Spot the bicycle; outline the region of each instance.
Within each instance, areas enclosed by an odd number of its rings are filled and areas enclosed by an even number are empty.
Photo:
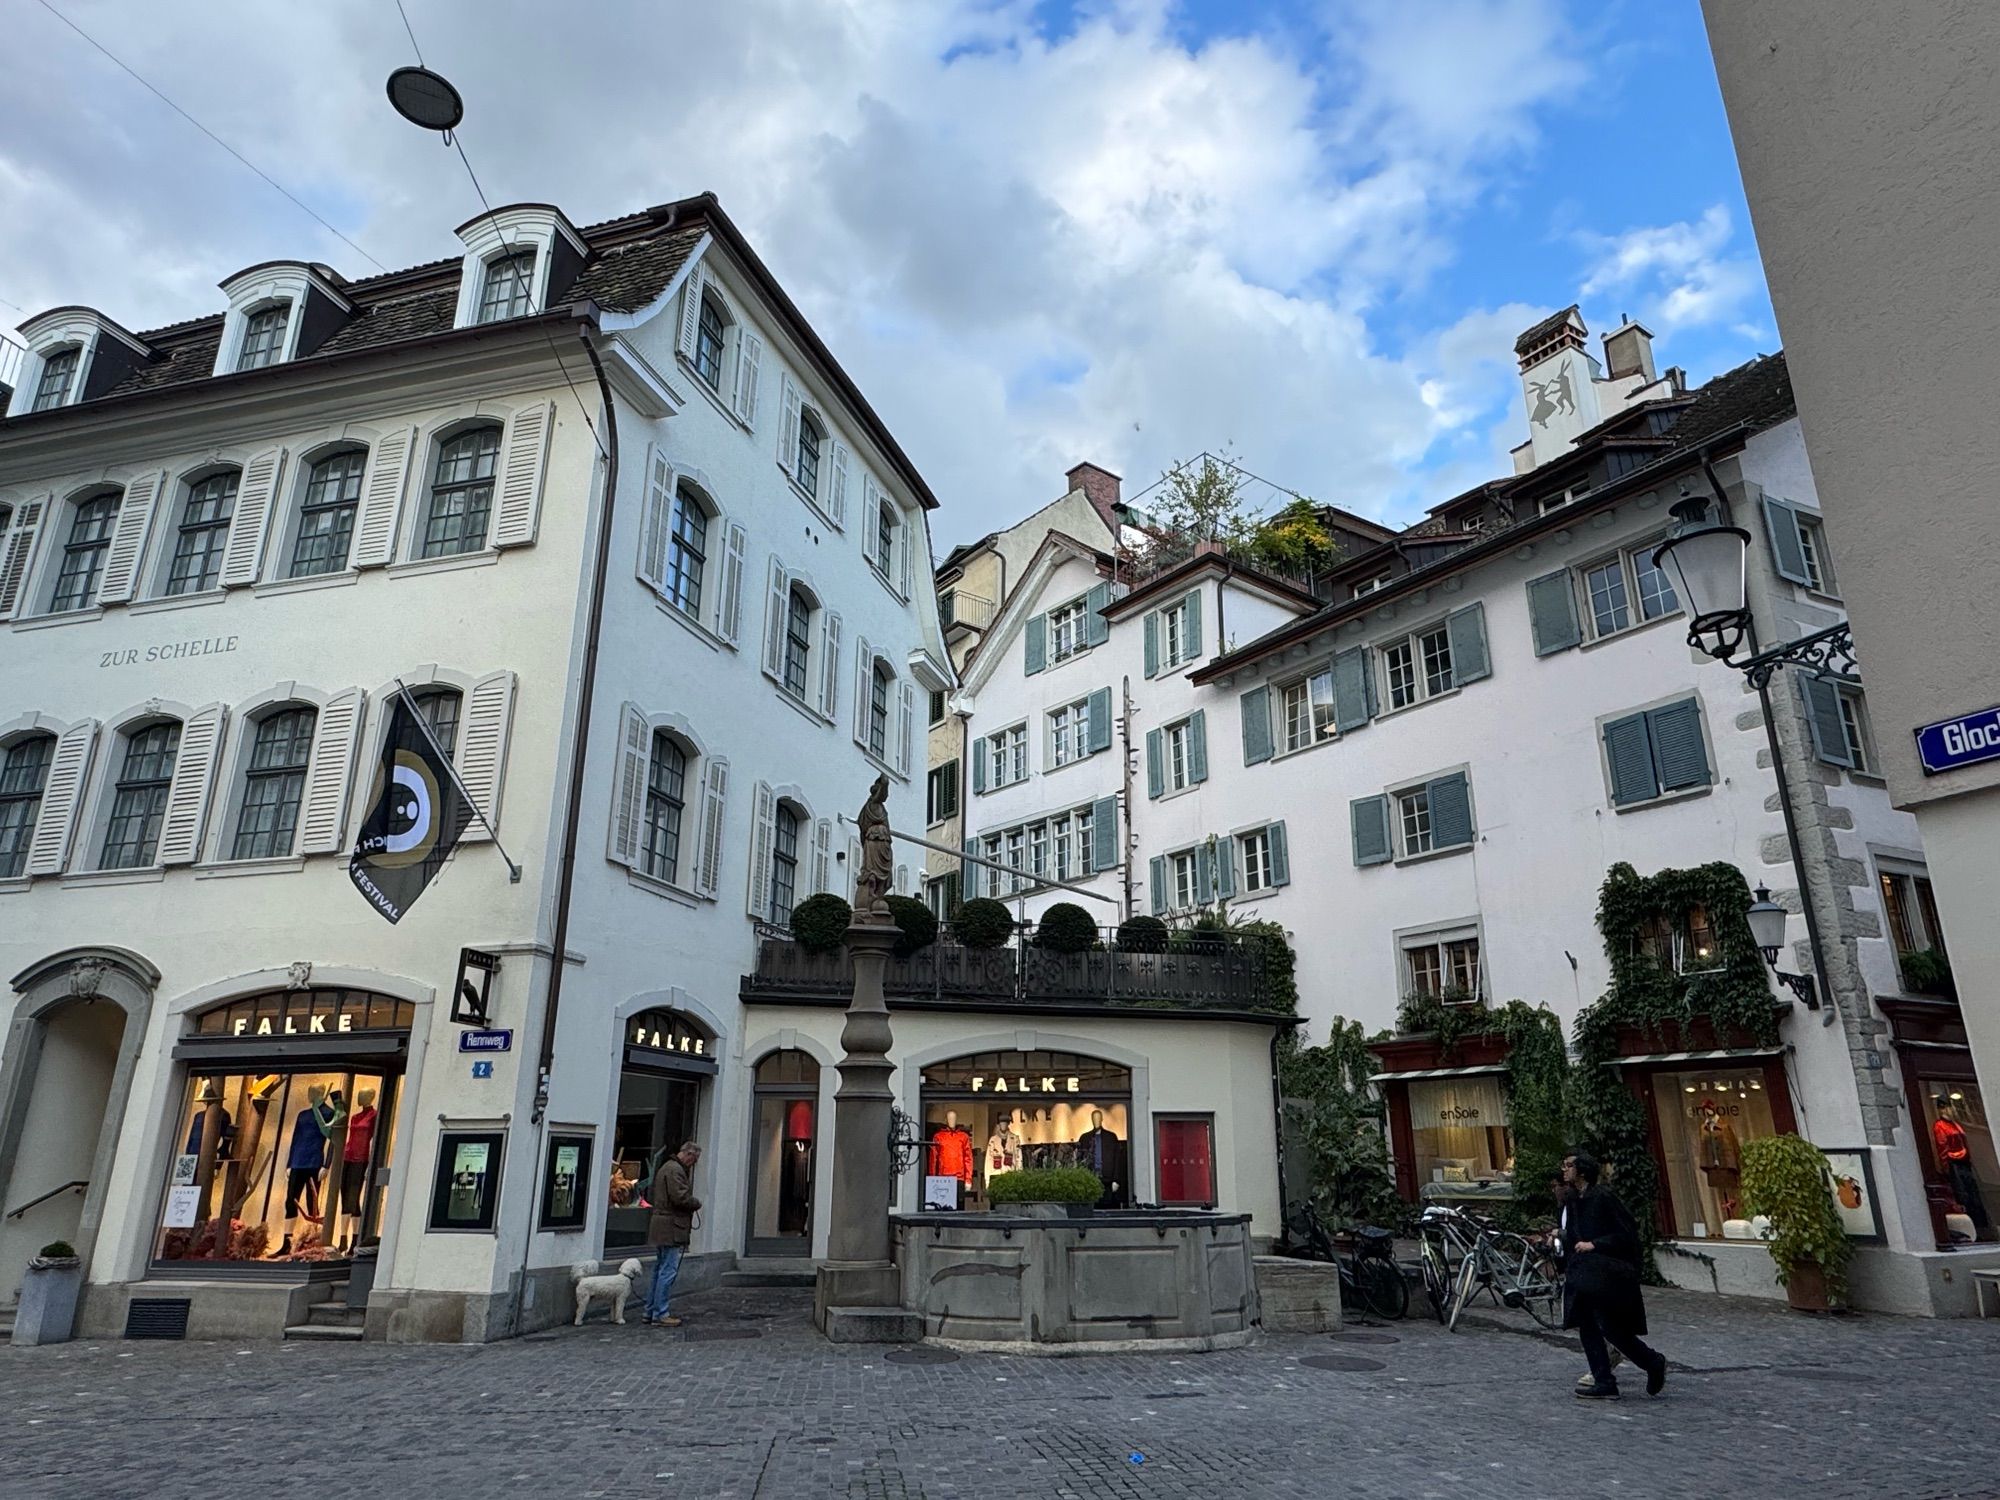
[[[1432,1208],[1421,1217],[1421,1251],[1426,1288],[1439,1321],[1455,1332],[1459,1316],[1480,1292],[1485,1292],[1497,1306],[1526,1311],[1541,1326],[1554,1328],[1560,1325],[1562,1292],[1560,1274],[1546,1247],[1460,1210]],[[1454,1246],[1461,1252],[1457,1268],[1451,1268],[1450,1253]]]
[[[1394,1236],[1389,1230],[1364,1225],[1352,1231],[1348,1255],[1341,1259],[1332,1236],[1311,1204],[1294,1203],[1287,1211],[1279,1252],[1333,1264],[1338,1270],[1343,1307],[1352,1306],[1385,1320],[1401,1319],[1408,1311],[1409,1287],[1393,1254]],[[1295,1245],[1291,1237],[1296,1233],[1300,1242]]]

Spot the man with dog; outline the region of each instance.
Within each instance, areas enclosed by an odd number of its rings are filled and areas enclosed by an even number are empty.
[[[690,1245],[694,1216],[703,1206],[692,1190],[692,1172],[701,1157],[701,1146],[689,1140],[656,1171],[649,1190],[650,1213],[646,1243],[659,1249],[642,1321],[652,1326],[679,1327],[683,1319],[669,1315],[670,1297],[684,1251]]]

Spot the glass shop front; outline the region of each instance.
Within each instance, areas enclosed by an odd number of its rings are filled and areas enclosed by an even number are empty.
[[[651,1183],[660,1166],[686,1142],[698,1138],[703,1101],[717,1070],[714,1036],[699,1021],[672,1009],[657,1008],[637,1014],[625,1023],[623,1060],[614,1125],[605,1238],[606,1255],[644,1245],[652,1206]]]
[[[1075,1054],[1049,1050],[978,1053],[929,1066],[922,1070],[921,1103],[926,1201],[936,1206],[983,1208],[990,1203],[989,1185],[996,1178],[1023,1168],[1078,1166],[1094,1170],[1106,1184],[1102,1207],[1123,1207],[1131,1204],[1132,1077],[1130,1068]],[[1213,1126],[1208,1117],[1182,1117],[1171,1135],[1173,1184],[1213,1188]]]

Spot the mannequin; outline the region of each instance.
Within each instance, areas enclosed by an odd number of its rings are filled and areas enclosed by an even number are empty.
[[[1951,1101],[1934,1097],[1938,1116],[1933,1126],[1933,1140],[1940,1167],[1951,1190],[1971,1219],[1980,1238],[1986,1238],[1990,1222],[1982,1192],[1971,1162],[1969,1145],[1958,1107]]]
[[[960,1123],[956,1109],[945,1111],[944,1123],[934,1131],[929,1150],[929,1175],[957,1177],[963,1187],[969,1187],[974,1179],[974,1151],[970,1132]]]
[[[341,1164],[339,1191],[340,1213],[346,1216],[358,1218],[362,1209],[363,1187],[369,1168],[377,1122],[376,1093],[373,1088],[360,1088],[356,1094],[356,1108],[347,1121]]]
[[[1125,1200],[1125,1181],[1124,1142],[1112,1131],[1106,1128],[1104,1110],[1094,1108],[1091,1112],[1091,1128],[1080,1136],[1077,1143],[1078,1164],[1098,1173],[1106,1190],[1099,1206],[1121,1206]]]
[[[1739,1204],[1741,1155],[1739,1142],[1733,1128],[1710,1100],[1704,1100],[1701,1108],[1697,1148],[1698,1162],[1712,1192],[1716,1195],[1721,1219],[1735,1218]]]
[[[1021,1165],[1021,1137],[1014,1129],[1010,1119],[1003,1116],[998,1121],[985,1146],[985,1179],[990,1182],[992,1178],[1018,1169]]]
[[[319,1177],[326,1164],[328,1139],[347,1114],[338,1090],[330,1092],[324,1085],[311,1085],[307,1090],[308,1106],[295,1117],[287,1162],[286,1231],[280,1254],[289,1253],[294,1244],[295,1222],[302,1218],[313,1225],[321,1223]]]

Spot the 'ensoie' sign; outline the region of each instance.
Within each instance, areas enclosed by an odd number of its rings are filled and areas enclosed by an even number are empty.
[[[1921,768],[1928,775],[2000,758],[2000,705],[1984,710],[1921,726],[1914,730]]]

